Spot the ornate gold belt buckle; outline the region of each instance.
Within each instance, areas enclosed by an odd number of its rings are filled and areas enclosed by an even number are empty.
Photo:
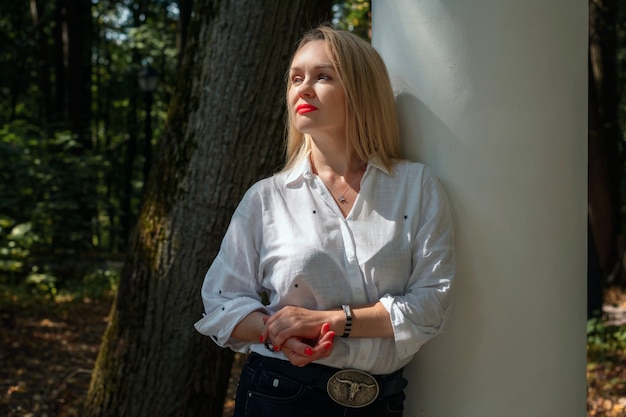
[[[348,369],[338,371],[328,380],[327,387],[327,391],[330,397],[336,402],[344,406],[354,408],[359,408],[364,407],[370,404],[378,397],[379,391],[379,385],[375,378],[371,375],[365,372],[357,370]]]

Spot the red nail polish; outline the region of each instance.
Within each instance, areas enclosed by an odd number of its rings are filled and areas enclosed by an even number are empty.
[[[322,327],[322,329],[323,333],[324,333],[328,332],[330,328],[330,324],[328,323],[324,323]]]
[[[311,347],[307,347],[304,349],[304,353],[308,356],[312,356],[313,355],[313,351]]]
[[[264,337],[261,335],[259,338],[259,342],[262,343],[264,342]]]

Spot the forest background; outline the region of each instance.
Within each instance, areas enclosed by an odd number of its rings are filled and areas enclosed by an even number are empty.
[[[0,3],[0,239],[0,359],[5,369],[0,375],[0,414],[10,416],[43,415],[70,415],[80,411],[104,326],[71,321],[81,316],[102,323],[118,288],[144,198],[144,188],[166,127],[187,47],[194,7],[194,0],[91,0],[32,0]],[[589,86],[589,185],[588,416],[621,415],[626,409],[626,324],[606,313],[626,307],[624,261],[626,243],[626,153],[624,135],[626,119],[626,11],[615,1],[590,1]],[[370,4],[365,0],[324,2],[333,25],[370,38]],[[50,323],[62,323],[58,338],[77,337],[91,329],[83,344],[96,346],[85,351],[85,363],[72,365],[71,356],[49,356],[54,349],[37,338],[50,338],[55,326]],[[20,355],[49,357],[32,367]],[[67,330],[73,325],[80,327],[75,334]],[[256,18],[251,6],[248,19]]]

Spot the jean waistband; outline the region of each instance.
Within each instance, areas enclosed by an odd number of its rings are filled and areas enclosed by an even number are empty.
[[[340,369],[314,363],[311,363],[303,367],[296,366],[285,360],[267,357],[254,352],[250,356],[248,360],[252,367],[256,363],[260,363],[269,369],[304,384],[326,391],[327,387],[328,381]],[[396,394],[402,392],[407,385],[407,380],[402,376],[403,370],[402,368],[392,373],[384,375],[372,375],[378,382],[380,389],[379,397],[383,397]]]

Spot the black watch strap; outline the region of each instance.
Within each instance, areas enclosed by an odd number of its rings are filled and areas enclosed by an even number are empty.
[[[343,338],[347,338],[350,334],[352,325],[352,311],[349,305],[342,305],[342,308],[346,316],[346,321],[345,328],[344,332],[342,336]]]

